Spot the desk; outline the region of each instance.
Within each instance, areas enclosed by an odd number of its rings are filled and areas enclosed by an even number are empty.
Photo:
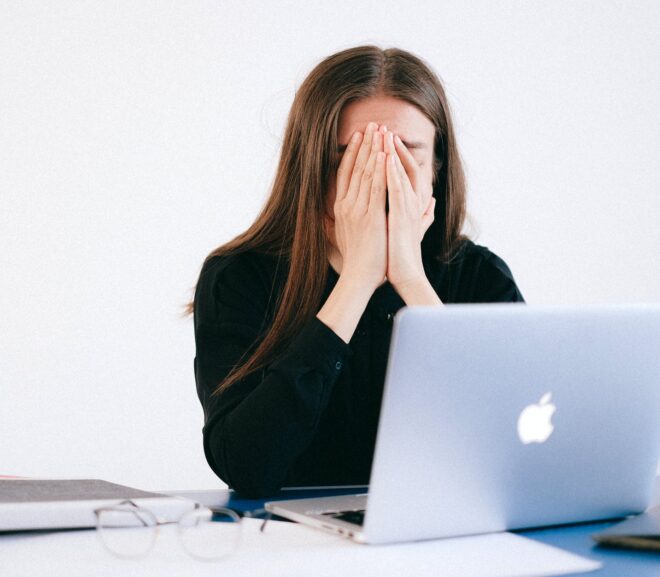
[[[591,534],[614,524],[619,521],[609,521],[521,531],[515,532],[521,535],[577,554],[603,563],[603,568],[587,574],[583,573],[575,575],[593,575],[599,577],[660,577],[660,553],[608,548],[597,545],[591,538]],[[250,500],[242,499],[235,492],[228,490],[202,491],[162,491],[171,494],[176,494],[197,500],[209,506],[230,506],[241,510],[262,508],[265,501],[306,496],[318,496],[359,492],[354,489],[316,490],[312,495],[309,491],[284,490],[271,498],[260,500]],[[651,506],[660,505],[660,477],[657,477]]]
[[[112,557],[100,546],[95,529],[83,530],[19,532],[0,537],[0,577],[88,577],[92,575],[99,577],[178,577],[185,575],[216,577],[220,574],[250,577],[257,575],[308,577],[315,572],[324,576],[355,575],[374,577],[409,574],[411,559],[416,562],[415,569],[419,576],[455,575],[457,570],[472,577],[483,577],[485,568],[491,575],[529,575],[529,559],[537,559],[539,569],[553,567],[578,567],[573,559],[567,559],[566,553],[545,546],[554,546],[564,551],[601,562],[604,566],[594,573],[598,576],[635,577],[660,577],[660,554],[603,549],[591,541],[590,534],[613,523],[607,522],[567,526],[519,532],[526,540],[507,533],[482,536],[481,545],[473,545],[479,537],[468,538],[467,552],[461,539],[432,540],[422,543],[398,544],[382,549],[361,545],[292,523],[274,523],[263,533],[259,532],[261,521],[249,518],[244,525],[245,547],[223,565],[207,564],[190,558],[182,551],[173,525],[166,525],[153,554],[142,560],[129,560]],[[160,491],[185,496],[210,505],[228,505],[259,508],[263,501],[241,502],[233,492],[226,490],[207,491]],[[653,503],[660,503],[660,478]],[[281,498],[291,498],[288,490]],[[309,488],[303,494],[310,496]]]

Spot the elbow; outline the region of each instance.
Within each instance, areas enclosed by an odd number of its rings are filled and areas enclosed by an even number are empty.
[[[229,442],[226,435],[222,431],[222,423],[218,423],[209,431],[204,433],[204,449],[206,460],[214,473],[241,497],[252,499],[266,498],[275,494],[281,489],[283,479],[264,469],[257,460],[250,457],[248,448]]]
[[[262,499],[274,496],[278,493],[281,488],[279,484],[265,483],[260,480],[248,477],[243,478],[239,478],[238,483],[230,487],[232,489],[236,492],[237,496],[249,499]]]

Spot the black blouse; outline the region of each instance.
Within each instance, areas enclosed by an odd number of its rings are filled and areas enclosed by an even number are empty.
[[[254,252],[246,252],[226,257],[213,257],[203,266],[195,293],[194,323],[196,347],[194,364],[197,392],[204,411],[203,445],[206,458],[213,471],[232,488],[249,497],[261,497],[273,494],[283,486],[354,484],[368,484],[374,448],[394,313],[406,304],[388,281],[375,290],[348,345],[316,316],[306,323],[283,353],[264,370],[253,373],[213,398],[210,394],[246,351],[252,352],[263,336],[262,322],[273,318],[275,297],[270,291],[282,289],[285,278],[283,267],[276,267],[276,257]],[[424,262],[426,275],[443,303],[525,302],[506,263],[486,247],[467,241],[448,265],[429,260]],[[329,264],[328,280],[319,311],[338,280],[338,274]]]

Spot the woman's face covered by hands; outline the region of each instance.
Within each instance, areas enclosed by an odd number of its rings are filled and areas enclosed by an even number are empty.
[[[363,133],[370,121],[387,127],[387,131],[399,136],[407,152],[403,163],[409,178],[415,173],[417,183],[413,183],[420,193],[430,198],[432,194],[434,145],[435,137],[435,127],[427,117],[414,105],[393,97],[380,95],[352,102],[345,106],[340,115],[339,124],[337,159],[341,159],[347,144],[353,134],[357,130]],[[336,197],[336,174],[331,174],[326,200],[326,227],[331,245],[336,246],[334,235],[334,205]]]

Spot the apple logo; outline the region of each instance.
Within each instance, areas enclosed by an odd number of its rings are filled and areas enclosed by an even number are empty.
[[[551,398],[551,391],[543,395],[538,404],[529,405],[523,409],[518,419],[518,435],[523,444],[528,444],[534,442],[541,443],[546,441],[552,433],[554,429],[551,419],[557,407],[550,402]]]

